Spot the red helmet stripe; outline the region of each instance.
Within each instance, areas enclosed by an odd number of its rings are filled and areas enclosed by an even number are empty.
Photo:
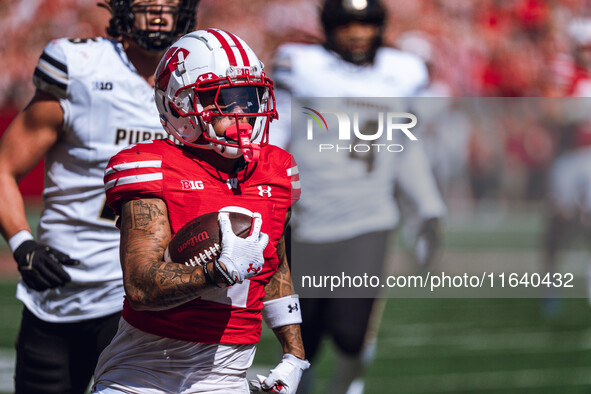
[[[156,85],[161,91],[166,91],[172,74],[178,67],[178,54],[179,52],[183,53],[183,57],[186,58],[190,52],[184,48],[179,48],[173,45],[167,52],[164,57],[164,58],[160,63],[155,74],[156,76]]]
[[[250,67],[250,63],[246,52],[238,38],[233,34],[229,32],[224,32],[227,34],[236,46],[241,56],[243,63],[245,67]]]
[[[219,33],[220,32],[214,29],[206,29],[206,31],[212,34],[220,43],[222,47],[226,53],[231,66],[237,66],[237,63],[236,58],[228,42],[223,35]]]

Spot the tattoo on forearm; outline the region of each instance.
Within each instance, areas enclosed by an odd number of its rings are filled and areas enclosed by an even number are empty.
[[[285,241],[283,236],[277,244],[277,254],[279,261],[279,265],[277,271],[265,287],[266,299],[270,299],[279,298],[290,295],[294,292],[292,283],[290,270],[288,264],[285,249]]]
[[[150,289],[161,296],[157,297],[153,296],[150,298],[156,298],[158,305],[163,306],[177,305],[181,301],[188,301],[195,298],[198,294],[191,286],[185,286],[188,284],[201,282],[205,281],[197,267],[189,267],[179,264],[161,262],[163,263],[151,265],[146,273],[150,277],[154,278],[158,286]]]
[[[277,244],[276,248],[277,250],[277,255],[280,263],[280,267],[281,267],[283,260],[287,261],[287,253],[285,245],[285,238],[286,237],[282,236]]]
[[[305,352],[301,335],[300,325],[291,324],[293,325],[289,325],[276,328],[273,330],[276,336],[280,342],[284,353],[290,353],[302,359],[305,359]]]
[[[189,267],[176,263],[167,263],[163,261],[164,251],[170,240],[170,225],[166,208],[161,200],[153,199],[133,200],[122,207],[122,217],[128,222],[122,228],[121,259],[129,264],[130,268],[124,271],[126,284],[126,289],[137,303],[163,309],[181,304],[196,298],[198,294],[198,289],[206,283],[200,267]]]
[[[158,306],[163,308],[175,306],[198,297],[198,290],[194,285],[205,284],[205,279],[202,274],[201,268],[197,267],[188,267],[184,265],[173,263],[160,262],[151,264],[146,271],[139,271],[137,277],[130,279],[134,280],[136,288],[141,289],[146,301],[153,305]]]

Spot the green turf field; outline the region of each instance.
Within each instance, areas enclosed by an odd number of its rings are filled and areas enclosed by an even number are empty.
[[[558,302],[546,303],[542,298],[520,299],[492,298],[458,299],[395,299],[389,298],[387,302],[379,333],[377,358],[368,371],[365,393],[591,393],[591,307],[585,298],[562,299]],[[458,265],[469,271],[475,266],[499,272],[508,269],[525,270],[538,268],[540,257],[539,247],[542,228],[542,218],[535,206],[510,209],[497,208],[468,218],[448,220],[446,231],[446,251],[440,269],[453,267],[458,272]],[[325,341],[323,356],[317,362],[319,380],[315,393],[323,393],[335,358],[330,343]],[[572,250],[564,255],[563,266],[567,271],[583,272],[589,258],[579,242],[574,243]],[[275,339],[267,333],[261,343],[257,361],[266,364],[273,364]],[[396,255],[394,264],[404,271],[404,253]]]
[[[377,358],[368,371],[366,393],[591,393],[591,307],[585,298],[564,299],[549,310],[545,310],[541,299],[500,299],[496,298],[454,299],[388,299],[379,333]],[[534,207],[530,209],[502,210],[460,220],[451,220],[446,227],[446,253],[443,264],[502,263],[510,265],[516,263],[534,265],[539,259],[538,246],[542,220]],[[9,279],[0,282],[0,380],[0,392],[10,392],[13,344],[18,326],[20,305],[14,298],[15,282]],[[255,360],[255,366],[263,371],[277,362],[278,350],[277,341],[269,330],[265,329]],[[328,341],[320,358],[314,363],[318,368],[318,386],[315,393],[323,393],[335,357]],[[579,248],[567,255],[565,263],[574,269],[583,270],[589,256]]]
[[[405,299],[388,301],[379,336],[377,358],[368,372],[366,393],[591,393],[591,311],[585,300],[567,300],[562,306],[562,311],[553,318],[546,318],[539,311],[539,301],[534,299],[465,299]],[[318,362],[319,386],[316,391],[321,394],[333,361],[332,352],[326,351]],[[262,340],[257,357],[258,362],[271,365],[273,358],[274,337],[267,335]]]

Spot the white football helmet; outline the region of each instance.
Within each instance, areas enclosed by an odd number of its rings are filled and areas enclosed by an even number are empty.
[[[227,158],[236,158],[242,155],[248,161],[257,160],[260,147],[268,144],[269,123],[277,117],[271,80],[265,76],[262,63],[251,49],[243,40],[228,32],[217,29],[207,29],[192,32],[183,36],[170,47],[158,66],[155,76],[155,99],[162,123],[166,131],[188,146],[215,150],[219,154]],[[223,136],[217,135],[214,129],[214,123],[226,119],[225,125],[230,124],[226,129]]]

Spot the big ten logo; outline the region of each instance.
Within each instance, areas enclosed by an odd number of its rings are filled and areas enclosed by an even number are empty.
[[[180,180],[182,190],[200,190],[204,189],[204,185],[202,181],[186,180]]]
[[[93,90],[106,91],[112,91],[113,89],[113,83],[109,81],[95,81],[93,82],[92,83],[92,88]]]

